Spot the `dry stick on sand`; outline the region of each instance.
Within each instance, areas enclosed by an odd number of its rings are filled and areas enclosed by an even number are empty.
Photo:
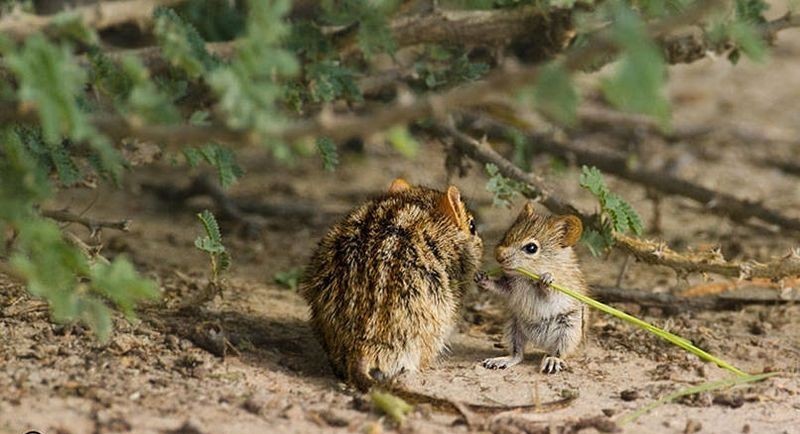
[[[793,250],[785,256],[768,263],[726,261],[718,251],[678,253],[667,247],[665,243],[641,239],[614,232],[615,247],[648,264],[666,266],[680,273],[698,272],[703,273],[713,273],[725,276],[749,279],[759,277],[775,279],[800,275],[800,250]],[[447,125],[438,125],[435,130],[441,135],[451,137],[460,151],[474,160],[482,164],[490,163],[496,165],[503,176],[522,182],[529,188],[528,196],[533,199],[538,200],[551,211],[560,214],[570,213],[580,216],[585,223],[590,224],[595,221],[595,217],[582,213],[573,206],[563,201],[552,193],[549,188],[539,177],[524,171],[498,153],[485,142],[479,141]]]
[[[151,20],[153,12],[158,6],[173,6],[184,2],[187,0],[123,0],[119,1],[100,2],[91,5],[78,7],[64,12],[76,16],[88,27],[100,30],[131,21],[142,22]],[[12,12],[0,18],[0,33],[11,37],[16,40],[20,41],[37,32],[46,30],[56,24],[58,20],[62,18],[62,14],[52,15],[38,15],[26,13],[17,8]]]

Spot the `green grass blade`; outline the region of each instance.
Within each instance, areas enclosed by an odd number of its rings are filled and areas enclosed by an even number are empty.
[[[780,374],[775,372],[752,375],[738,376],[733,378],[705,383],[676,391],[665,396],[619,419],[618,423],[620,426],[634,421],[639,417],[659,406],[663,405],[684,396],[726,388],[747,383],[760,381]]]
[[[642,328],[679,347],[699,357],[703,360],[709,361],[740,376],[748,376],[748,374],[695,346],[686,339],[666,331],[617,309],[597,301],[589,297],[555,283],[551,285],[551,287],[594,308]],[[539,280],[540,276],[523,269],[519,268],[515,270],[533,280]]]

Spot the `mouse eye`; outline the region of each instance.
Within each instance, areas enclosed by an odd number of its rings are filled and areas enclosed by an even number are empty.
[[[522,249],[525,253],[530,254],[534,254],[539,251],[539,246],[535,243],[531,242],[523,246]]]
[[[476,235],[477,233],[476,225],[475,224],[474,219],[470,219],[469,224],[469,230],[472,235]]]

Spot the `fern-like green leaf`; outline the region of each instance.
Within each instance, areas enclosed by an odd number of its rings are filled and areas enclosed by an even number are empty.
[[[512,200],[517,196],[525,195],[528,191],[528,187],[524,184],[520,182],[503,176],[496,165],[490,163],[485,166],[486,172],[490,178],[486,185],[486,189],[493,194],[493,206],[510,207]]]
[[[220,230],[218,224],[214,215],[208,210],[205,210],[200,213],[196,215],[200,220],[207,236],[212,242],[217,243],[221,243],[222,239]]]
[[[316,145],[322,159],[324,169],[328,171],[333,171],[339,165],[339,160],[337,148],[335,142],[329,138],[325,137],[319,137],[316,141]]]

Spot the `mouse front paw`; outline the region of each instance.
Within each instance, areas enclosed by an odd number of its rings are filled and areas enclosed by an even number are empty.
[[[552,283],[553,283],[554,279],[551,273],[547,272],[544,272],[540,277],[537,283],[540,288],[544,290],[544,289],[548,289]]]
[[[553,356],[547,356],[543,358],[541,363],[540,370],[543,373],[550,374],[554,374],[566,369],[566,363],[561,359],[557,357]]]
[[[482,271],[478,271],[475,275],[474,278],[474,282],[480,287],[485,289],[485,287],[489,284],[490,280],[490,279],[486,272]]]
[[[517,364],[521,361],[521,358],[512,356],[507,356],[503,357],[500,357],[485,359],[482,363],[483,366],[488,369],[504,369],[509,368]]]

